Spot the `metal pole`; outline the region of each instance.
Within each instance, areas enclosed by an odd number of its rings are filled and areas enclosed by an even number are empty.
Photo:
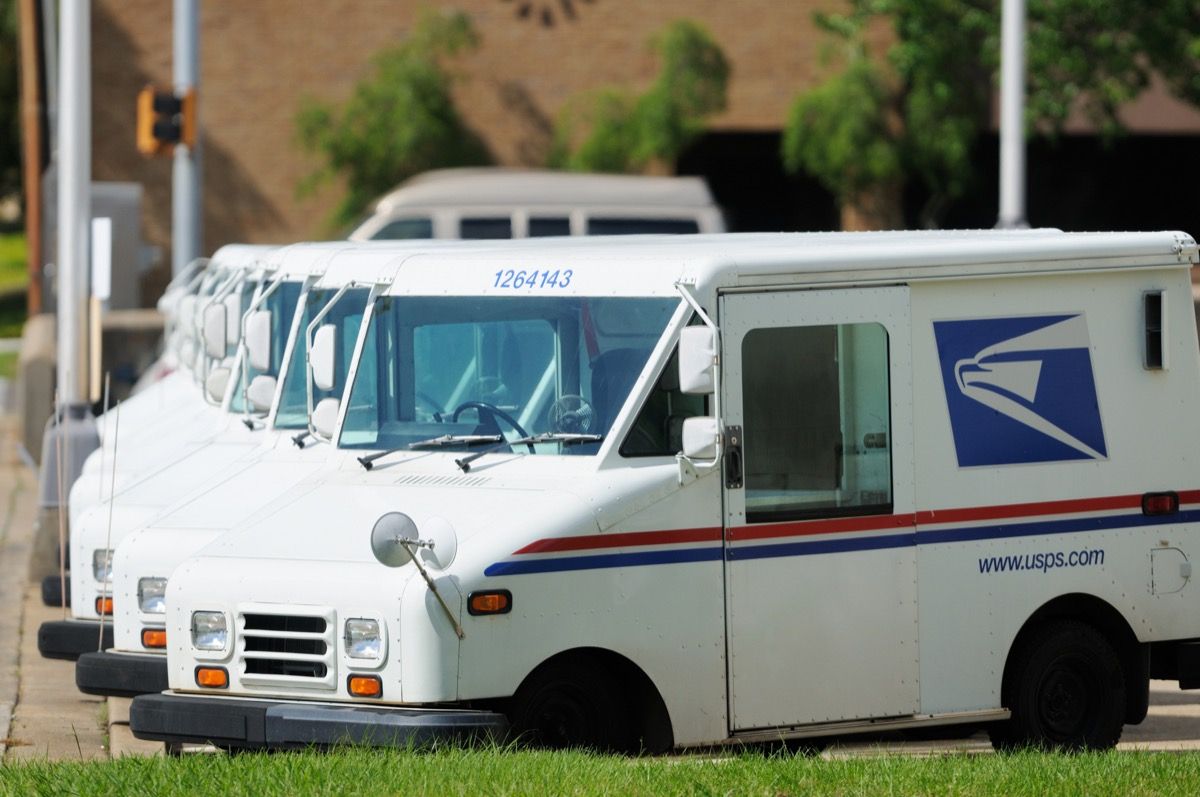
[[[181,143],[174,147],[172,203],[172,275],[176,276],[183,272],[190,262],[201,255],[202,239],[200,197],[201,193],[201,148],[198,132],[193,148]],[[199,89],[199,0],[174,0],[174,51],[173,72],[175,93],[181,98],[188,90]]]
[[[58,344],[57,376],[62,406],[69,408],[86,403],[88,398],[88,326],[91,148],[90,33],[90,0],[72,1],[62,4],[60,25],[59,148],[57,212]]]
[[[998,228],[1027,228],[1025,202],[1026,184],[1024,119],[1025,67],[1025,0],[1002,0],[1000,150],[1000,188]]]

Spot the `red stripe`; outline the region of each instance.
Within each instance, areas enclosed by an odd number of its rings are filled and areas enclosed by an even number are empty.
[[[996,519],[1003,519],[1137,508],[1141,507],[1142,494],[1056,501],[920,511],[914,514],[867,516],[731,527],[728,534],[729,541],[875,531],[926,525]],[[513,555],[700,542],[716,542],[722,540],[722,529],[718,527],[588,535],[538,540],[516,551]],[[1178,492],[1181,504],[1200,502],[1200,489]]]
[[[632,532],[588,535],[538,540],[516,551],[513,555],[567,551],[586,549],[598,549],[698,542],[713,542],[722,540],[722,529],[718,527],[658,531]]]
[[[729,541],[838,533],[874,531],[914,526],[914,517],[911,513],[903,515],[871,516],[863,516],[833,519],[826,519],[736,527],[729,530]]]

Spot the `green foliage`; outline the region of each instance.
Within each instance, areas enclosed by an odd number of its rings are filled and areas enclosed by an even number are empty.
[[[989,123],[999,54],[1000,0],[851,0],[849,14],[817,16],[817,23],[843,46],[841,70],[796,99],[783,138],[784,163],[791,171],[806,170],[842,200],[891,180],[897,175],[878,166],[879,152],[891,153],[899,176],[921,180],[932,196],[921,217],[926,226],[935,225],[943,207],[966,190],[971,177],[970,152],[975,141]],[[1041,130],[1057,132],[1073,109],[1082,109],[1105,136],[1121,132],[1117,109],[1146,88],[1152,70],[1157,70],[1177,97],[1200,105],[1200,3],[1194,0],[1029,0],[1027,48],[1027,121]],[[868,53],[865,31],[874,19],[892,24],[894,41],[882,57]],[[833,113],[836,121],[821,120],[820,115]]]
[[[0,0],[0,197],[20,189],[20,169],[21,157],[20,150],[18,46],[16,0]]]
[[[334,225],[346,224],[357,216],[371,200],[407,178],[433,168],[487,164],[491,159],[479,138],[466,126],[452,100],[451,89],[454,78],[445,64],[451,57],[476,47],[479,42],[468,18],[462,13],[446,14],[424,11],[413,31],[402,43],[375,56],[373,76],[359,83],[347,103],[339,109],[311,98],[304,101],[296,119],[300,142],[308,149],[322,155],[324,166],[303,180],[299,188],[302,194],[337,176],[344,176],[347,192],[331,218]]]
[[[585,171],[634,172],[644,169],[650,162],[673,163],[682,151],[703,132],[705,119],[724,109],[730,68],[718,44],[705,29],[691,20],[676,20],[651,42],[661,61],[661,69],[649,89],[638,96],[616,88],[605,88],[570,106],[557,124],[550,165]]]

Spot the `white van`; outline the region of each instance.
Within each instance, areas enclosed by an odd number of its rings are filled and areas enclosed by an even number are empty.
[[[578,173],[510,168],[486,167],[433,170],[414,177],[377,201],[371,214],[348,236],[352,240],[443,238],[447,239],[496,239],[577,235],[673,234],[724,232],[724,220],[703,178]]]
[[[1150,676],[1200,687],[1200,597],[1189,583],[1200,548],[1200,494],[1190,441],[1199,437],[1200,355],[1190,312],[1189,268],[1199,259],[1195,240],[1182,233],[1075,234],[1031,231],[726,236],[573,241],[550,246],[414,256],[369,311],[334,437],[360,457],[299,487],[177,568],[167,588],[169,692],[134,699],[130,726],[139,738],[240,747],[287,747],[348,741],[404,745],[449,736],[516,733],[540,743],[652,750],[936,725],[989,723],[997,745],[1105,748],[1146,715]]]

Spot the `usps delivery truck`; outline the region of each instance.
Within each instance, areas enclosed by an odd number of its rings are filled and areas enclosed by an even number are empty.
[[[134,699],[130,727],[143,739],[269,749],[353,741],[381,745],[509,733],[540,744],[652,750],[954,724],[988,724],[998,747],[1108,748],[1147,712],[1149,677],[1200,687],[1200,595],[1190,582],[1200,547],[1200,471],[1191,457],[1200,433],[1200,355],[1191,316],[1189,269],[1197,262],[1197,243],[1185,233],[1072,234],[1052,231],[743,235],[564,242],[556,246],[414,256],[369,311],[333,436],[358,457],[301,485],[176,568],[166,590],[169,691]]]

